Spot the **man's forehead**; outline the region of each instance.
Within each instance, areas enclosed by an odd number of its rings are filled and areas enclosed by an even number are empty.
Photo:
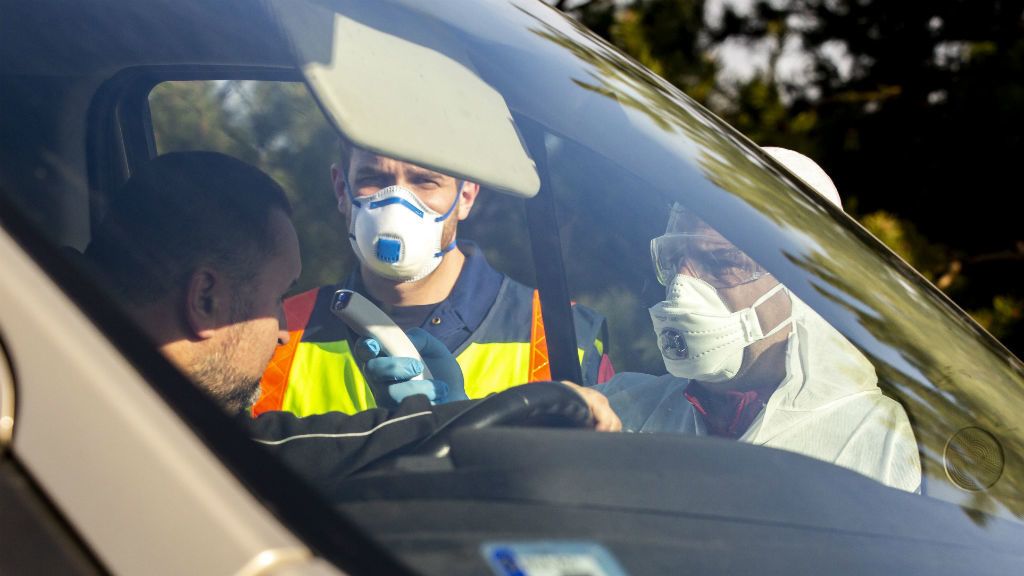
[[[672,210],[670,216],[666,229],[666,233],[671,234],[682,234],[699,236],[705,238],[708,242],[716,244],[731,244],[725,237],[701,218],[691,211],[677,204]]]
[[[357,149],[353,154],[350,166],[354,175],[365,174],[376,174],[383,173],[392,174],[403,173],[427,176],[442,177],[448,177],[443,174],[411,163]]]

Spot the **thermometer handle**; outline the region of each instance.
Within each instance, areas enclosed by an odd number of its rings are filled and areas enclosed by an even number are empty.
[[[406,357],[423,361],[418,351],[401,328],[394,323],[391,318],[365,297],[350,290],[342,289],[336,291],[331,302],[331,312],[346,323],[353,331],[362,336],[374,338],[381,346],[383,352],[393,357]],[[413,380],[420,380],[431,376],[425,362],[423,374],[415,376]]]

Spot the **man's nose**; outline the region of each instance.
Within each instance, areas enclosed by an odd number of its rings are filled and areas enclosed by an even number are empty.
[[[701,278],[697,272],[689,260],[684,258],[679,261],[677,269],[677,273],[697,278]]]

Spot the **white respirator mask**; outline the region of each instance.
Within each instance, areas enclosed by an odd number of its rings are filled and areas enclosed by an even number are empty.
[[[751,344],[775,334],[792,321],[792,315],[766,333],[762,330],[755,309],[785,287],[779,284],[757,299],[750,307],[731,312],[714,287],[701,279],[678,273],[667,287],[667,299],[649,309],[659,346],[667,369],[673,376],[707,382],[722,382],[735,377],[741,368],[744,349]]]
[[[384,188],[371,195],[357,198],[349,192],[351,207],[349,238],[354,251],[361,262],[377,275],[394,281],[407,282],[419,280],[433,272],[441,262],[444,254],[455,248],[455,239],[447,246],[441,246],[445,220],[453,213],[461,194],[461,181],[455,199],[445,214],[441,214],[429,208],[411,190],[397,185]]]

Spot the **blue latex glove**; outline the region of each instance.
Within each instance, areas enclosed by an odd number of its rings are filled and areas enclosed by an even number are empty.
[[[412,358],[385,356],[378,342],[372,338],[360,338],[356,343],[354,352],[378,405],[387,408],[395,408],[404,398],[421,393],[429,398],[432,404],[437,404],[466,399],[461,368],[449,350],[438,340],[420,328],[410,328],[406,333],[430,370],[433,380],[410,380],[415,376],[423,372],[423,362]]]

